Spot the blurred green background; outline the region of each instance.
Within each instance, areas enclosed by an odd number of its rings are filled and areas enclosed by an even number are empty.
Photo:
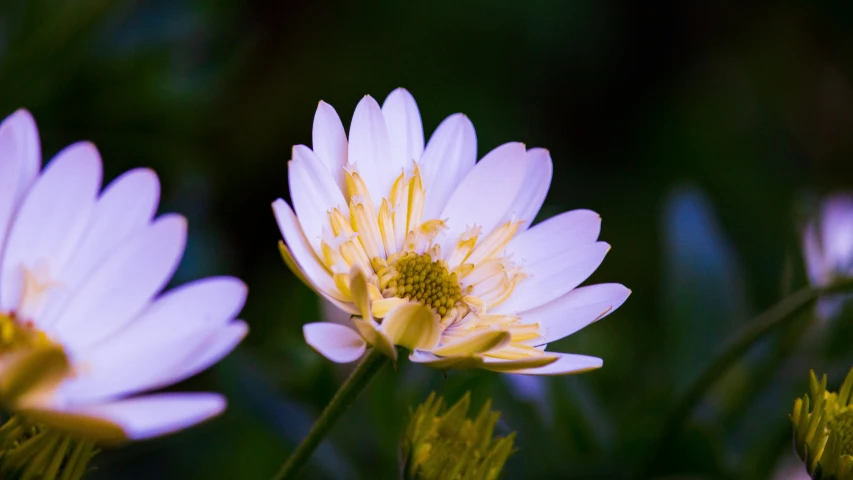
[[[846,1],[719,2],[537,1],[292,2],[219,0],[80,1],[6,0],[0,3],[0,113],[29,107],[38,122],[47,156],[74,140],[92,139],[102,151],[108,179],[136,165],[156,168],[163,184],[161,211],[179,211],[190,219],[189,245],[175,284],[213,274],[236,274],[251,286],[244,314],[252,333],[228,359],[174,389],[223,391],[231,400],[228,412],[211,422],[173,436],[107,451],[98,457],[92,479],[268,479],[303,435],[348,372],[317,355],[302,340],[301,325],[323,315],[315,295],[299,283],[280,261],[270,202],[287,194],[286,164],[292,144],[310,144],[313,112],[321,98],[335,106],[346,123],[364,93],[381,100],[394,88],[405,85],[418,100],[428,135],[445,116],[462,110],[475,122],[480,155],[509,140],[551,149],[555,178],[540,219],[573,208],[592,208],[604,217],[602,236],[614,249],[589,282],[621,282],[634,293],[616,313],[549,348],[604,357],[605,368],[582,376],[510,383],[505,376],[486,372],[439,372],[406,364],[384,370],[333,431],[303,478],[395,478],[398,445],[409,411],[434,389],[452,401],[472,389],[475,408],[490,396],[501,413],[501,431],[517,431],[518,452],[507,463],[505,478],[791,478],[779,470],[792,456],[788,414],[795,398],[806,392],[808,368],[829,372],[833,387],[853,363],[853,309],[828,324],[806,315],[754,348],[707,396],[675,439],[654,455],[654,442],[676,398],[737,327],[805,282],[797,232],[820,194],[853,186],[853,3]]]

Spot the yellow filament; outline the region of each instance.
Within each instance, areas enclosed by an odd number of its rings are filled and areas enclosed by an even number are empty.
[[[521,222],[509,222],[496,229],[484,238],[474,249],[466,261],[470,263],[477,264],[491,258],[496,254],[504,249],[509,242],[514,236]]]

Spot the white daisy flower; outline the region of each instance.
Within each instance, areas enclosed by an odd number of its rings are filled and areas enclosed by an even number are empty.
[[[817,287],[824,287],[841,277],[853,277],[853,196],[846,194],[836,194],[825,199],[822,204],[818,216],[807,224],[803,234],[803,249],[806,268],[810,283]],[[839,313],[845,301],[850,298],[850,294],[831,294],[820,298],[817,305],[817,314],[819,318],[826,319],[833,317]]]
[[[853,277],[853,196],[842,194],[838,194],[825,199],[821,206],[819,218],[808,223],[805,229],[803,237],[804,254],[807,271],[811,283],[816,286],[826,286],[838,277]]]
[[[307,343],[334,362],[356,361],[370,345],[396,360],[396,344],[411,350],[410,360],[437,368],[476,368],[515,373],[553,375],[574,373],[601,367],[601,358],[545,351],[546,344],[566,336],[607,315],[622,304],[631,292],[620,284],[603,284],[577,288],[600,265],[610,245],[597,241],[601,217],[587,209],[566,212],[528,229],[544,200],[551,181],[552,165],[548,151],[515,143],[502,144],[476,163],[476,140],[473,124],[459,113],[443,121],[425,147],[420,115],[413,97],[403,88],[392,92],[381,107],[367,95],[356,107],[348,137],[334,108],[320,101],[313,123],[313,149],[297,145],[288,166],[291,197],[295,211],[280,198],[272,205],[285,242],[280,244],[286,262],[297,276],[335,305],[353,315],[352,327],[331,323],[313,323],[303,326]]]
[[[124,173],[101,192],[102,166],[98,151],[91,143],[76,143],[62,150],[40,172],[41,156],[37,128],[30,114],[22,109],[0,124],[0,406],[41,429],[60,431],[95,443],[150,438],[191,426],[223,411],[225,398],[215,393],[143,393],[176,383],[207,368],[232,350],[248,331],[244,323],[234,319],[243,306],[247,289],[239,279],[227,277],[206,278],[161,294],[179,264],[184,250],[187,227],[185,218],[171,213],[154,218],[159,198],[159,182],[153,170],[139,169]]]

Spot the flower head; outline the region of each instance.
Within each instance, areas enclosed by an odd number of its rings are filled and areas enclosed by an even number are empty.
[[[803,250],[807,273],[811,284],[818,287],[825,287],[838,278],[853,276],[853,196],[840,194],[826,198],[822,204],[819,215],[808,223],[803,233]],[[826,319],[833,317],[840,311],[844,303],[851,296],[843,294],[831,294],[821,298],[817,305],[817,314],[819,318]]]
[[[840,194],[827,198],[823,203],[818,218],[808,223],[804,231],[803,238],[804,256],[806,261],[807,273],[812,284],[822,286],[829,284],[835,278],[841,276],[853,276],[853,196]]]
[[[98,151],[91,143],[76,143],[59,152],[42,171],[38,131],[28,111],[17,111],[0,124],[0,406],[37,433],[60,432],[95,443],[147,438],[185,428],[220,413],[226,404],[222,396],[211,393],[181,393],[141,394],[176,383],[208,367],[233,349],[247,331],[245,324],[234,319],[244,303],[247,288],[238,279],[225,277],[203,279],[162,294],[183,255],[187,226],[184,218],[170,213],[154,218],[159,198],[159,182],[154,172],[145,168],[129,171],[101,190],[102,166]],[[14,455],[3,449],[1,463]]]
[[[357,360],[369,345],[396,359],[398,345],[411,350],[410,360],[438,368],[483,368],[497,371],[534,374],[568,374],[601,367],[600,358],[547,352],[545,346],[607,315],[622,304],[630,292],[620,284],[606,284],[577,288],[601,263],[610,245],[597,241],[601,217],[588,210],[569,211],[530,228],[550,185],[552,166],[548,151],[513,142],[497,147],[477,163],[475,129],[468,118],[458,113],[444,120],[425,146],[419,110],[409,92],[399,88],[390,94],[381,108],[369,95],[358,104],[347,136],[333,107],[320,101],[314,120],[313,147],[295,146],[288,166],[292,208],[280,198],[272,206],[285,241],[279,245],[286,263],[305,283],[352,316],[352,327],[329,323],[312,323],[303,327],[307,343],[336,363]]]
[[[838,393],[826,391],[827,380],[825,374],[819,382],[814,372],[810,372],[810,395],[796,399],[791,417],[794,428],[795,447],[800,458],[804,461],[807,471],[816,480],[826,479],[845,480],[853,480],[853,396],[853,370],[851,368]]]
[[[419,406],[413,414],[402,443],[403,478],[425,480],[451,479],[460,480],[490,480],[498,478],[507,459],[513,452],[514,433],[504,437],[494,437],[494,431],[500,413],[490,411],[491,403],[487,401],[473,420],[466,417],[470,404],[470,393],[466,393],[457,403],[447,408],[443,398],[432,393],[424,403]]]

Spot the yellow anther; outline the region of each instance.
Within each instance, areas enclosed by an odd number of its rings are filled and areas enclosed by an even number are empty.
[[[6,351],[24,347],[30,347],[47,346],[51,344],[50,339],[41,331],[36,328],[29,322],[22,323],[18,321],[14,315],[4,314],[0,314],[0,354]]]
[[[346,183],[349,196],[352,200],[357,198],[364,203],[369,212],[375,212],[374,206],[368,189],[366,184],[359,174],[358,172],[346,172]]]
[[[348,238],[352,236],[354,232],[346,216],[336,208],[334,208],[328,212],[329,218],[333,233],[336,237],[341,236]]]

